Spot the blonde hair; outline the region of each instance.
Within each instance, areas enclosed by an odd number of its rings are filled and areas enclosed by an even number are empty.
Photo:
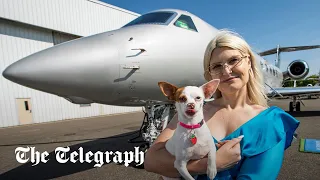
[[[244,39],[238,34],[234,32],[227,30],[220,30],[213,40],[211,40],[206,49],[204,59],[204,78],[208,81],[213,80],[209,72],[209,66],[213,50],[220,47],[228,47],[239,51],[243,55],[248,54],[251,61],[251,69],[249,75],[249,80],[247,84],[247,91],[249,100],[253,103],[266,107],[268,107],[267,102],[268,99],[265,93],[264,88],[264,84],[262,74],[259,66],[256,61],[255,57],[250,47]],[[222,97],[221,92],[217,89],[214,95],[215,98],[219,98]]]

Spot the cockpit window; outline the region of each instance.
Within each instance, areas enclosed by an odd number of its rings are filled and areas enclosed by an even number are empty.
[[[197,33],[197,29],[194,24],[193,21],[190,16],[185,15],[181,15],[176,21],[174,24],[175,26],[190,30],[196,31]]]
[[[173,18],[174,14],[174,12],[155,12],[151,13],[145,14],[135,19],[124,26],[122,27],[124,27],[141,24],[168,24],[171,19]]]

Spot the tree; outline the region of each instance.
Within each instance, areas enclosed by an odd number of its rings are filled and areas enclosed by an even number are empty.
[[[304,87],[308,85],[309,84],[311,84],[313,86],[319,81],[316,79],[307,79],[305,80],[297,80],[296,83],[296,87]],[[294,85],[294,81],[292,80],[287,80],[289,81],[285,81],[283,87],[293,87]]]
[[[283,87],[293,87],[294,83],[294,81],[290,80],[286,81],[285,80]]]
[[[319,78],[319,75],[315,74],[314,75],[308,76],[306,79],[314,78],[317,79]]]

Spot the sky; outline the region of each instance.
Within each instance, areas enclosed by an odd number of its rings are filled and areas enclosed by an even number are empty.
[[[320,45],[320,0],[270,0],[266,1],[246,0],[239,1],[205,0],[157,0],[136,0],[132,1],[128,0],[100,0],[106,3],[140,14],[143,14],[153,10],[165,8],[172,8],[185,10],[197,16],[218,29],[227,28],[239,33],[249,44],[255,52],[259,52],[275,48],[279,45],[283,47],[289,46]],[[280,69],[285,71],[290,62],[297,59],[307,60],[310,68],[309,75],[318,74],[320,70],[320,49],[291,52],[285,52],[281,53],[281,64]],[[274,64],[274,60],[276,59],[276,55],[271,55],[263,57],[271,64]]]

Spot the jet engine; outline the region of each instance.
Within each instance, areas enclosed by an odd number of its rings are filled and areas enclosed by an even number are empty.
[[[287,70],[284,74],[285,79],[286,78],[290,78],[296,80],[305,78],[308,75],[309,71],[309,67],[306,61],[300,60],[295,60],[288,65]]]

